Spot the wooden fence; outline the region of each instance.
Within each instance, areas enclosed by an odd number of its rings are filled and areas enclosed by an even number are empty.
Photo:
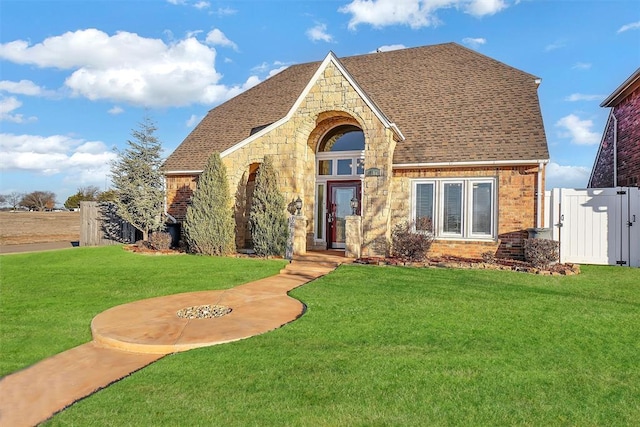
[[[117,215],[115,205],[111,203],[89,202],[80,202],[81,221],[80,240],[80,246],[98,246],[111,245],[125,243],[134,243],[136,240],[137,229],[125,221]]]

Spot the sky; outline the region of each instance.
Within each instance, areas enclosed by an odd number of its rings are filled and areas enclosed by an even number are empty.
[[[0,194],[53,191],[60,205],[80,188],[92,185],[104,190],[110,187],[110,164],[146,115],[155,120],[166,158],[212,108],[293,64],[322,60],[330,50],[340,57],[393,49],[455,42],[540,78],[539,96],[551,158],[547,171],[547,187],[585,188],[610,110],[598,105],[640,66],[640,4],[635,0],[240,0],[223,1],[207,0],[46,0],[0,0]]]

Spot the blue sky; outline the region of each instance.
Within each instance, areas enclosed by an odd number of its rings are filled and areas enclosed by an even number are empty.
[[[455,42],[541,78],[539,94],[551,156],[546,187],[585,187],[609,111],[598,105],[640,66],[640,7],[636,0],[562,0],[338,0],[320,1],[255,0],[235,1],[193,0],[104,0],[68,1],[0,0],[0,194],[39,190],[54,191],[60,205],[81,186],[109,187],[109,163],[114,157],[114,148],[122,148],[146,113],[156,121],[165,156],[170,154],[208,110],[292,64],[322,60],[330,50],[340,57],[368,53],[380,48],[389,49]]]

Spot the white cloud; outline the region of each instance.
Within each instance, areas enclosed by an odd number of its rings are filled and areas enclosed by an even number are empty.
[[[307,37],[312,41],[316,42],[317,41],[323,41],[329,43],[333,41],[333,37],[326,32],[327,28],[326,24],[317,24],[317,25],[307,30],[306,33]]]
[[[221,102],[238,93],[239,86],[229,86],[220,84],[221,75],[215,69],[216,50],[191,37],[167,44],[159,39],[144,38],[134,33],[119,32],[112,36],[95,29],[86,29],[51,37],[34,45],[22,40],[0,44],[0,58],[14,63],[34,65],[43,68],[53,68],[71,71],[64,83],[73,95],[85,97],[91,100],[108,100],[136,105],[154,107],[183,106],[195,103],[213,104]],[[221,34],[213,32],[212,41]]]
[[[435,26],[440,22],[434,13],[441,9],[455,8],[477,17],[494,14],[507,7],[507,2],[503,0],[355,0],[343,7],[339,8],[339,12],[352,15],[348,25],[350,29],[354,29],[361,24],[368,24],[378,28],[395,25],[407,25],[413,28]]]
[[[555,125],[557,127],[561,129],[560,136],[564,138],[570,138],[572,143],[580,145],[591,145],[598,144],[600,140],[600,136],[598,133],[591,131],[594,123],[590,120],[581,120],[578,116],[571,114],[560,119]]]
[[[5,97],[0,99],[0,121],[5,121],[22,124],[23,123],[32,122],[37,120],[37,117],[32,117],[26,118],[21,114],[14,114],[13,112],[22,106],[22,102],[14,97]]]
[[[202,119],[202,117],[194,114],[190,116],[186,123],[186,127],[192,127],[199,123]]]
[[[579,62],[573,65],[572,69],[586,70],[591,68],[593,64],[589,63],[585,63]]]
[[[265,62],[253,67],[251,70],[251,72],[257,75],[262,75],[268,77],[270,77],[282,71],[290,65],[280,61],[275,61],[271,64]]]
[[[586,188],[590,175],[591,169],[583,166],[576,166],[560,165],[554,162],[550,162],[546,168],[546,189],[549,190],[553,188]]]
[[[197,9],[201,9],[199,10],[205,9],[210,7],[210,3],[206,1],[197,1],[193,6]]]
[[[604,95],[591,95],[585,94],[575,93],[565,98],[565,101],[573,102],[580,101],[598,101],[604,99]]]
[[[226,47],[230,47],[236,50],[238,49],[237,45],[226,37],[222,31],[218,29],[214,28],[214,29],[210,31],[207,35],[206,39],[206,43],[212,45],[216,45]]]
[[[557,40],[546,46],[544,50],[547,52],[563,48],[566,46],[566,41],[562,40]]]
[[[124,109],[119,106],[115,106],[108,110],[108,113],[112,115],[116,115],[120,114],[124,112]]]
[[[216,12],[217,15],[220,16],[228,16],[233,15],[237,13],[237,10],[233,9],[229,7],[225,7],[223,8],[218,8]]]
[[[405,49],[406,47],[405,45],[401,44],[392,44],[390,45],[383,45],[381,46],[375,51],[370,52],[370,53],[383,52]]]
[[[635,30],[640,29],[640,21],[638,21],[636,22],[624,25],[617,31],[618,34],[629,30]]]
[[[61,135],[55,135],[47,137],[31,135],[0,134],[0,171],[26,171],[39,173],[45,175],[65,174],[65,180],[78,184],[96,183],[102,185],[109,173],[111,161],[116,158],[116,154],[106,148],[105,144],[99,141],[87,141],[76,139]]]
[[[16,94],[32,96],[49,96],[54,94],[55,92],[44,89],[37,85],[33,82],[29,80],[21,80],[17,82],[5,80],[0,81],[0,91],[5,92]]]
[[[478,46],[482,45],[486,44],[486,39],[484,38],[477,38],[465,37],[467,38],[463,38],[462,42],[467,45],[473,48],[480,47]]]

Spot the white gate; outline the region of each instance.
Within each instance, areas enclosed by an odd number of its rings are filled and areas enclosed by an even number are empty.
[[[619,265],[640,267],[640,189],[635,187],[620,187],[600,189],[553,189],[547,197],[547,226],[551,226],[554,240],[560,241],[560,262],[571,262],[589,264]]]

